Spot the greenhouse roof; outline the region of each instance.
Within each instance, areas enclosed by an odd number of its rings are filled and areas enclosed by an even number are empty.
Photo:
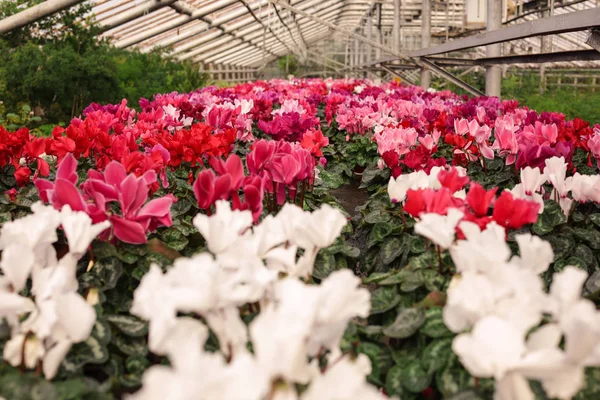
[[[303,52],[313,43],[331,36],[333,31],[321,22],[283,7],[278,1],[258,0],[95,0],[93,8],[96,21],[107,30],[102,35],[110,39],[117,47],[126,48],[134,47],[145,53],[157,48],[168,49],[168,53],[180,60],[190,60],[196,63],[244,66],[257,66],[286,54]],[[374,16],[375,4],[382,4],[380,25],[383,32],[391,32],[394,16],[394,0],[373,1],[355,0],[291,0],[286,3],[314,17],[334,24],[341,29],[359,31],[363,28],[369,15]],[[465,16],[465,0],[432,1],[431,20],[433,37],[451,38],[457,36],[464,36],[474,29],[468,25]],[[419,34],[421,23],[421,0],[403,0],[401,4],[400,22],[404,34]],[[519,2],[504,17],[504,24],[516,24],[538,18],[540,14],[534,7],[539,6],[536,1]],[[586,32],[571,32],[553,36],[554,51],[566,51],[588,48],[585,44]],[[540,51],[540,38],[528,38],[509,43],[507,50],[512,54],[525,54]],[[596,0],[583,1],[556,1],[553,11],[555,15],[596,7]],[[585,66],[590,62],[578,62],[572,65]]]

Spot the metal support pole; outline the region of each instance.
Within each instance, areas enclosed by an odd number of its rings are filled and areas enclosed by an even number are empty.
[[[383,44],[382,23],[382,5],[383,4],[379,3],[376,6],[376,39],[379,44]],[[377,59],[377,60],[381,58],[381,50],[380,48],[376,48],[375,58]]]
[[[494,0],[487,0],[487,24],[486,31],[490,32],[500,29],[502,26],[502,1]],[[501,93],[501,69],[498,65],[486,67],[486,95],[500,97]],[[486,47],[486,57],[501,57],[501,44],[491,44]]]
[[[367,18],[367,37],[369,41],[373,41],[373,26],[372,15],[370,12]],[[366,55],[366,62],[368,63],[372,61],[372,47],[369,43],[365,45]]]
[[[24,26],[30,24],[43,18],[83,2],[85,0],[48,0],[35,6],[31,7],[1,20],[0,21],[0,35]]]
[[[552,53],[552,37],[549,35],[539,37],[541,41],[540,52],[543,53]],[[542,63],[540,66],[539,74],[540,76],[540,94],[543,94],[545,92],[546,82],[546,64]],[[554,0],[548,0],[549,9],[541,12],[541,19],[552,15],[553,7]]]
[[[396,52],[400,52],[401,47],[400,38],[401,11],[401,0],[394,0],[394,13],[393,17],[392,40],[392,47]]]
[[[431,36],[431,0],[422,0],[422,9],[421,15],[422,19],[421,32],[421,48],[427,48],[430,46]],[[430,72],[425,65],[421,70],[420,80],[420,84],[424,89],[428,89],[431,83],[431,79]]]

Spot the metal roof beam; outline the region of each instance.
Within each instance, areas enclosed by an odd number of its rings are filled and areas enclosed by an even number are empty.
[[[242,52],[238,52],[231,55],[225,57],[221,59],[219,59],[218,63],[225,63],[243,65],[247,65],[245,60],[253,59],[260,60],[266,59],[260,54],[250,54]],[[277,53],[276,58],[280,57],[286,54],[284,46],[278,45],[280,46],[274,46],[271,50],[275,53]],[[323,32],[323,28],[320,30],[314,30],[306,37],[312,37]],[[243,62],[245,64],[238,64]]]
[[[110,17],[100,22],[100,32],[104,32],[122,25],[159,9],[166,7],[174,3],[177,0],[151,0],[134,8]]]
[[[253,24],[253,25],[241,31],[232,31],[230,34],[236,38],[247,41],[263,34],[263,28],[257,24]],[[318,11],[315,11],[314,14],[321,15],[323,12],[326,17],[343,6],[336,0],[331,0],[325,3],[324,8],[317,8]],[[202,53],[203,49],[201,48],[194,48],[194,49],[177,58],[180,60],[185,60]],[[212,46],[212,42],[208,41],[202,41],[203,43],[208,42],[207,46]],[[179,48],[176,48],[172,54],[176,54],[179,53]],[[267,37],[272,37],[272,35],[267,32]],[[315,2],[310,2],[311,4],[315,4]]]
[[[35,22],[43,18],[56,13],[83,2],[85,0],[48,0],[0,20],[0,34],[6,33]]]
[[[227,7],[237,2],[237,0],[219,0],[205,7],[202,7],[196,10],[190,15],[181,15],[168,22],[149,29],[146,29],[139,33],[119,41],[115,45],[116,47],[125,48],[141,42],[152,37],[183,25],[194,20],[200,19],[212,13]]]
[[[441,45],[415,51],[408,53],[413,57],[419,57],[439,54],[493,44],[505,42],[517,39],[523,39],[528,37],[579,31],[600,26],[600,6],[599,8],[591,9],[534,20],[471,36],[445,43]]]
[[[243,43],[233,48],[223,52],[215,51],[209,56],[197,59],[194,59],[194,62],[215,63],[221,63],[224,62],[219,60],[228,59],[230,55],[240,54],[240,50],[241,51],[251,46],[251,43]],[[286,47],[282,45],[274,46],[272,45],[276,40],[272,37],[269,42],[265,44],[271,46],[268,50],[272,53],[276,53],[281,50]]]

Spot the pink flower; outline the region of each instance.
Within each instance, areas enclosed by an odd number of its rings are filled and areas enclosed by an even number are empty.
[[[503,117],[496,119],[495,124],[495,140],[491,148],[495,150],[499,150],[499,155],[506,155],[506,165],[512,165],[516,160],[516,155],[519,149],[519,146],[515,132],[519,129],[514,123],[510,116]]]

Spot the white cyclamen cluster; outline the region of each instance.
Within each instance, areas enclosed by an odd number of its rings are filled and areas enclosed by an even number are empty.
[[[307,400],[382,399],[377,389],[367,384],[366,378],[371,368],[368,358],[362,354],[356,358],[340,353],[340,341],[351,318],[368,316],[370,309],[370,293],[359,286],[360,280],[347,268],[333,273],[319,285],[308,284],[300,279],[310,277],[318,250],[333,244],[346,223],[346,219],[340,211],[327,205],[311,213],[287,203],[276,216],[268,216],[260,225],[252,226],[251,211],[232,211],[228,202],[217,202],[217,211],[213,216],[197,215],[193,222],[206,240],[209,251],[190,258],[179,258],[166,273],[154,264],[135,292],[132,313],[149,321],[149,350],[168,357],[172,366],[152,366],[144,376],[142,389],[130,397],[134,399],[201,399],[222,400],[299,399]],[[219,340],[220,352],[208,352],[204,349],[209,327]],[[241,320],[240,311],[252,307],[261,311],[248,326]],[[323,369],[319,364],[319,355],[327,354],[328,365]],[[296,392],[296,384],[309,386],[301,393]],[[200,316],[204,321],[185,316],[178,313]],[[250,341],[252,352],[247,349]]]
[[[111,224],[107,221],[93,225],[89,216],[82,212],[73,212],[67,204],[60,212],[51,207],[37,203],[32,206],[33,214],[4,224],[0,233],[0,249],[2,253],[0,264],[0,320],[5,319],[10,327],[11,338],[4,347],[3,359],[15,366],[23,365],[31,369],[41,364],[45,377],[51,379],[56,373],[60,364],[74,343],[84,341],[89,337],[96,319],[95,311],[78,292],[76,273],[77,262],[86,252],[91,241]],[[56,230],[61,225],[69,245],[69,252],[59,259],[52,244],[58,240]],[[35,300],[20,294],[25,288],[30,276],[32,281],[30,294]]]
[[[574,201],[581,203],[591,202],[600,203],[600,175],[583,175],[577,172],[572,176],[566,177],[568,164],[563,157],[553,157],[545,160],[545,168],[543,174],[538,167],[533,168],[526,167],[520,171],[521,182],[512,189],[512,193],[517,197],[538,202],[540,206],[539,214],[543,213],[544,205],[543,197],[540,193],[543,189],[542,185],[548,182],[553,186],[552,192],[549,198],[558,202],[565,216],[569,216]]]
[[[449,249],[458,273],[453,279],[448,290],[447,304],[444,309],[444,321],[451,331],[459,333],[470,329],[470,333],[463,333],[454,338],[453,349],[467,370],[476,377],[497,379],[495,399],[504,400],[514,399],[527,400],[535,397],[528,383],[528,379],[540,381],[549,398],[571,399],[584,385],[584,367],[600,365],[600,315],[592,301],[581,298],[582,287],[587,277],[587,273],[575,267],[567,267],[561,272],[555,273],[549,294],[544,289],[544,284],[539,274],[545,272],[553,260],[553,252],[549,243],[529,234],[516,235],[520,256],[513,256],[505,240],[505,229],[491,222],[483,232],[476,224],[464,221],[458,224],[467,239],[458,241]],[[564,348],[560,346],[564,339]]]

